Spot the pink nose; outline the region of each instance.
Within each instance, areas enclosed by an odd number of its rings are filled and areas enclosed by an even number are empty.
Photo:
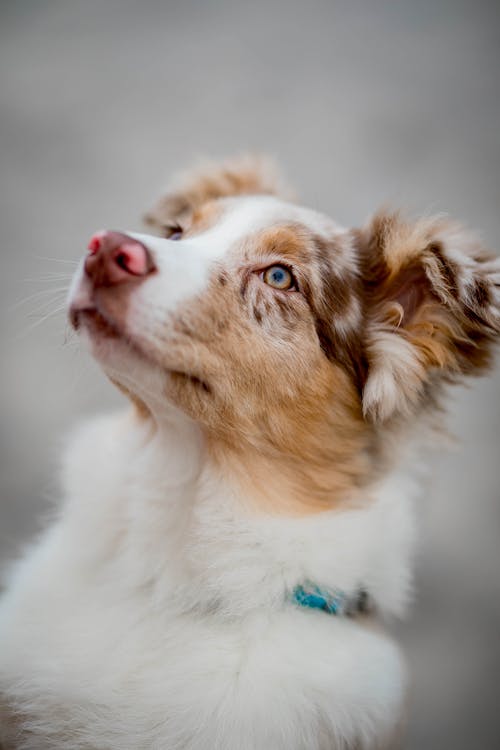
[[[88,244],[89,253],[85,260],[84,267],[86,273],[95,286],[110,286],[121,283],[138,281],[154,271],[155,267],[148,249],[139,241],[123,233],[115,231],[102,231],[93,235]]]

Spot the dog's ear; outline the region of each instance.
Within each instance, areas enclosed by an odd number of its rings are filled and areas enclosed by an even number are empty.
[[[366,417],[379,421],[415,412],[440,381],[456,381],[459,377],[486,368],[491,360],[492,343],[500,332],[500,259],[485,252],[477,241],[460,226],[442,218],[423,219],[415,222],[405,220],[398,214],[380,211],[363,230],[354,233],[359,250],[364,287],[365,319],[365,354],[367,362],[367,373],[363,395],[363,406]]]
[[[193,212],[204,204],[215,199],[246,194],[264,194],[275,195],[292,200],[293,195],[282,179],[274,162],[269,157],[245,155],[221,162],[205,161],[174,178],[170,186],[154,207],[144,217],[146,224],[158,231],[165,226],[177,223],[182,224],[188,221]]]

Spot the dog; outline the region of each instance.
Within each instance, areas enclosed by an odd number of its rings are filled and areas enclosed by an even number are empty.
[[[247,157],[204,166],[183,176],[145,218],[154,235],[110,230],[94,234],[69,294],[69,318],[106,374],[132,404],[126,412],[100,417],[80,426],[68,444],[62,476],[63,502],[53,523],[11,571],[0,607],[0,735],[8,750],[328,750],[344,748],[386,748],[396,741],[404,712],[407,677],[402,653],[384,626],[388,619],[405,615],[411,595],[415,537],[414,502],[421,486],[420,447],[435,431],[447,386],[488,368],[500,329],[500,263],[460,226],[442,217],[411,220],[398,212],[381,210],[362,229],[345,229],[326,216],[290,200],[286,188],[266,160]]]

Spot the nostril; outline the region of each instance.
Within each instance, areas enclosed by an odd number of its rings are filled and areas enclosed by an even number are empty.
[[[147,274],[150,270],[149,257],[146,248],[139,242],[133,240],[120,244],[115,250],[113,259],[118,267],[130,274],[140,276]]]
[[[124,253],[122,252],[115,257],[115,261],[119,267],[126,271],[128,271],[127,263],[127,259]]]
[[[93,235],[90,240],[88,244],[88,249],[92,255],[96,254],[100,249],[102,245],[102,240],[105,233],[103,232],[98,232]]]

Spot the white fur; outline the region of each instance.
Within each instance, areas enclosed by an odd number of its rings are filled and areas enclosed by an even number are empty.
[[[417,402],[424,384],[424,368],[418,358],[416,350],[410,343],[393,331],[375,330],[371,332],[369,351],[370,363],[370,371],[363,393],[363,409],[365,414],[384,420],[388,419],[398,411],[404,414],[410,414],[412,405]]]
[[[409,503],[415,484],[395,476],[374,492],[363,507],[343,513],[330,512],[305,519],[255,518],[244,512],[241,500],[207,462],[196,426],[177,414],[153,434],[123,416],[102,418],[81,428],[70,444],[64,479],[67,499],[57,520],[26,559],[14,568],[0,611],[0,687],[30,713],[37,735],[21,747],[40,750],[47,748],[149,748],[309,750],[348,746],[356,742],[368,746],[395,729],[404,690],[404,671],[397,647],[381,632],[358,622],[298,608],[288,600],[293,586],[309,578],[320,585],[354,589],[361,583],[367,586],[382,614],[402,614],[408,599],[413,522]]]

